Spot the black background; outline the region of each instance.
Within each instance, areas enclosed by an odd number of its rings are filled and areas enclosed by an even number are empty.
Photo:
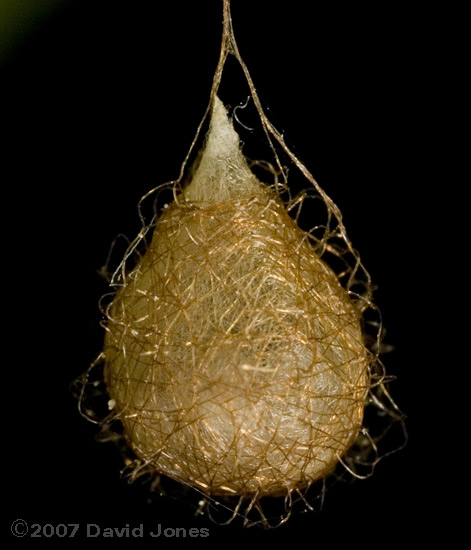
[[[426,31],[431,14],[415,13],[400,5],[333,3],[320,7],[309,2],[233,1],[233,22],[241,54],[247,63],[268,114],[321,185],[342,210],[349,235],[378,287],[375,295],[387,329],[386,343],[395,347],[384,359],[388,372],[397,377],[390,390],[408,417],[409,444],[406,449],[380,463],[372,479],[333,487],[320,514],[299,514],[279,529],[267,532],[238,526],[218,527],[204,518],[195,518],[185,503],[158,499],[152,506],[146,503],[147,488],[129,485],[119,477],[121,459],[114,446],[95,442],[95,428],[80,417],[69,387],[100,351],[102,334],[97,301],[108,288],[97,272],[104,263],[113,238],[121,232],[133,238],[139,228],[136,207],[138,199],[153,186],[176,177],[206,107],[220,46],[222,2],[128,2],[68,1],[22,40],[1,66],[2,94],[3,241],[4,313],[9,320],[4,342],[6,348],[4,425],[7,429],[4,476],[8,485],[8,525],[17,517],[31,523],[96,523],[103,527],[145,524],[146,531],[156,525],[210,527],[208,543],[281,541],[312,546],[337,543],[355,547],[423,540],[452,532],[444,516],[446,480],[432,442],[428,438],[431,415],[425,379],[434,378],[437,367],[423,355],[426,326],[434,312],[426,308],[432,285],[424,280],[428,239],[420,213],[428,209],[429,183],[422,169],[421,137],[430,130],[424,86],[439,37]],[[248,94],[240,74],[225,84],[231,101],[244,102]],[[191,544],[194,540],[157,539],[158,545]]]

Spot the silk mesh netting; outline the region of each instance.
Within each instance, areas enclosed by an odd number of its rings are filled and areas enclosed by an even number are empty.
[[[131,480],[146,472],[164,476],[194,489],[205,498],[200,502],[224,502],[230,518],[239,514],[246,518],[256,509],[259,522],[268,523],[260,503],[267,497],[283,497],[285,509],[281,522],[289,516],[293,494],[302,497],[312,484],[329,476],[340,465],[354,475],[363,476],[355,467],[374,466],[378,459],[376,439],[364,424],[365,406],[374,405],[390,418],[402,418],[386,390],[384,370],[378,356],[382,328],[378,320],[368,334],[367,310],[376,312],[369,276],[348,239],[339,211],[265,116],[252,81],[235,43],[228,2],[224,2],[224,37],[207,113],[210,123],[204,146],[185,186],[182,177],[164,187],[173,189],[174,201],[144,226],[112,277],[113,297],[104,307],[106,335],[103,353],[81,381],[81,410],[101,423],[107,436],[123,442],[135,457],[127,460]],[[243,69],[266,136],[275,157],[270,171],[277,176],[274,183],[261,182],[249,165],[226,109],[217,94],[227,56],[234,55]],[[311,184],[310,193],[325,206],[325,219],[311,231],[301,229],[292,213],[309,193],[285,201],[287,175],[281,163],[277,147]],[[101,364],[110,413],[99,421],[87,405],[87,388],[99,385],[90,372]],[[112,429],[119,422],[123,433]]]

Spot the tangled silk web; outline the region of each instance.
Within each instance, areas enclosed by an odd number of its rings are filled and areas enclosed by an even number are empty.
[[[267,522],[260,505],[262,497],[284,497],[286,509],[282,521],[289,515],[288,496],[301,495],[315,482],[331,474],[341,464],[355,475],[354,462],[376,464],[375,439],[363,424],[366,404],[374,403],[384,411],[395,410],[391,400],[388,407],[379,399],[388,395],[383,384],[385,376],[377,355],[378,345],[366,346],[364,312],[373,305],[367,276],[363,295],[352,292],[362,265],[345,237],[340,219],[334,232],[325,231],[321,239],[300,229],[288,212],[277,187],[260,182],[250,169],[240,147],[240,140],[213,86],[210,126],[201,158],[191,180],[152,225],[152,239],[132,270],[126,269],[126,260],[135,248],[134,243],[113,280],[118,290],[106,308],[106,339],[101,359],[111,412],[102,422],[105,430],[118,420],[123,428],[124,439],[136,456],[131,477],[148,470],[190,486],[211,500],[234,503],[234,513],[247,517],[251,509],[257,509],[262,522]],[[338,274],[322,258],[328,252],[341,257],[348,250],[355,260],[343,287]],[[227,52],[237,54],[227,10],[225,22]],[[90,372],[82,379],[82,405],[90,381]],[[344,250],[332,242],[344,236]],[[330,216],[336,212],[324,196]]]

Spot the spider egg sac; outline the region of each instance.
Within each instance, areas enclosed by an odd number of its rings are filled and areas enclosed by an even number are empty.
[[[254,177],[242,152],[239,138],[220,99],[214,98],[209,133],[197,167],[189,184],[159,217],[146,252],[127,276],[109,308],[104,352],[106,384],[128,442],[139,459],[158,472],[211,495],[274,496],[305,487],[330,473],[359,433],[369,381],[369,357],[363,341],[359,312],[331,269],[319,258],[309,237],[288,214],[277,193]]]

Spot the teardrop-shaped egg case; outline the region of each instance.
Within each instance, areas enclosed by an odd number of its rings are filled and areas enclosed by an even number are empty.
[[[156,221],[151,242],[135,267],[126,276],[107,311],[106,338],[104,350],[106,386],[117,416],[122,422],[127,443],[146,467],[211,496],[234,495],[253,498],[282,495],[305,488],[330,474],[356,439],[361,428],[370,379],[371,358],[364,341],[359,308],[339,282],[337,275],[319,256],[309,234],[300,229],[273,188],[259,181],[249,168],[236,133],[221,101],[214,97],[210,126],[203,153],[190,182]]]

